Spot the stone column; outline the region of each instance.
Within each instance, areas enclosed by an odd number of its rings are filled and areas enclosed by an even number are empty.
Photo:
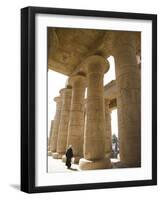
[[[106,139],[105,148],[106,157],[110,157],[109,158],[111,157],[112,147],[112,137],[111,133],[112,135],[111,130],[111,112],[109,108],[110,99],[109,101],[109,99],[105,99],[105,112],[106,128],[105,135]]]
[[[76,75],[69,78],[69,83],[72,87],[72,93],[71,106],[69,124],[68,131],[67,146],[72,145],[73,152],[74,156],[74,163],[78,163],[80,158],[83,157],[83,147],[84,121],[84,99],[86,83],[86,79],[84,76],[80,75]]]
[[[62,104],[62,100],[60,96],[56,97],[55,96],[54,100],[56,103],[56,112],[55,114],[53,126],[51,136],[51,141],[50,148],[52,152],[56,152],[57,148],[57,142],[59,127],[60,122],[61,110]]]
[[[62,105],[60,121],[58,137],[57,142],[57,152],[53,154],[53,158],[58,158],[60,159],[65,154],[67,142],[67,136],[68,130],[69,116],[70,112],[71,100],[72,89],[70,88],[65,88],[61,90],[60,89],[60,93],[62,97]]]
[[[118,120],[118,125],[120,145],[120,157],[121,163],[127,167],[139,167],[141,163],[141,120],[140,97],[140,85],[139,70],[137,66],[136,57],[135,33],[131,32],[117,32],[114,42],[114,53],[116,69],[116,81],[118,90],[117,95]]]
[[[94,56],[89,57],[85,62],[86,71],[87,75],[87,101],[86,120],[85,124],[84,147],[84,158],[80,159],[79,164],[80,168],[83,169],[99,169],[106,168],[110,167],[110,160],[105,158],[105,116],[104,95],[104,91],[103,82],[104,74],[108,69],[109,68],[108,61],[103,58],[104,57],[94,55]]]
[[[52,156],[51,145],[52,132],[54,123],[54,120],[51,120],[50,131],[49,137],[48,140],[48,156]]]

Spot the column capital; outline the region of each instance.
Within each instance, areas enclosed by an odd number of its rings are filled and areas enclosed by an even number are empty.
[[[85,60],[84,65],[87,75],[89,73],[102,73],[102,74],[106,73],[109,69],[109,64],[108,60],[101,56],[95,55],[93,55],[89,57]]]
[[[61,96],[65,94],[66,95],[67,95],[71,96],[72,92],[72,88],[62,88],[59,92]]]
[[[57,103],[58,103],[62,100],[61,96],[57,96],[56,98],[55,96],[53,100]]]
[[[68,78],[70,79],[68,80],[69,84],[73,87],[86,87],[87,83],[86,81],[86,77],[82,75],[76,74],[78,75],[74,75]]]
[[[120,57],[122,57],[124,55],[127,60],[129,58],[131,53],[136,57],[136,36],[137,38],[136,32],[122,31],[118,31],[114,33],[113,42],[113,54],[115,58],[115,56]]]
[[[129,45],[136,43],[136,36],[137,38],[136,32],[124,31],[117,31],[114,33],[113,48],[117,48],[116,49],[119,47],[122,48],[122,45],[127,45],[131,44]]]
[[[124,69],[126,69],[126,72],[132,72],[132,70],[135,70],[137,64],[136,53],[136,32],[120,31],[119,31],[114,34],[113,47],[113,54],[115,59],[116,73],[117,78],[118,76],[119,78],[120,74],[125,73]]]

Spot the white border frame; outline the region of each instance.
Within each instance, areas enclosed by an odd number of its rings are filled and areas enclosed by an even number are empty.
[[[152,131],[151,133],[152,127],[152,80],[151,76],[152,72],[152,21],[148,20],[121,19],[113,18],[69,16],[49,14],[36,14],[35,27],[35,54],[36,78],[35,82],[36,86],[36,97],[35,101],[36,109],[36,120],[35,124],[36,130],[35,135],[36,139],[35,150],[35,186],[50,186],[63,185],[87,183],[113,182],[122,181],[147,180],[152,178]],[[47,81],[47,26],[54,27],[83,28],[117,30],[141,31],[142,62],[141,85],[141,135],[141,160],[142,168],[137,168],[111,169],[84,171],[72,173],[47,173],[46,165],[47,157]]]

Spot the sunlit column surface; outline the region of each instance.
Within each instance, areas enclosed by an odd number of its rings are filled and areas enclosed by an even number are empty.
[[[117,98],[118,120],[118,125],[120,144],[120,159],[123,165],[131,167],[136,167],[140,166],[141,158],[141,134],[140,119],[141,115],[140,110],[140,74],[138,66],[137,68],[136,55],[136,48],[135,33],[129,32],[117,32],[115,36],[114,45],[114,55],[116,67],[116,78],[118,91],[117,92]]]
[[[62,154],[63,156],[66,150],[67,140],[68,127],[69,119],[70,110],[71,100],[72,89],[70,88],[65,88],[61,90],[60,89],[60,93],[62,98],[62,106],[60,120],[59,130],[58,134],[57,143],[57,152],[55,153],[53,153],[53,158],[62,158]]]
[[[54,122],[54,120],[51,120],[50,131],[49,137],[48,140],[48,156],[51,156],[52,155],[51,146],[52,133]]]
[[[69,82],[72,87],[72,92],[71,109],[70,114],[68,131],[67,146],[72,145],[73,152],[74,156],[74,162],[78,164],[79,160],[83,155],[83,140],[84,122],[84,99],[86,83],[86,79],[84,76],[80,75],[76,75],[69,78]]]
[[[108,69],[109,68],[108,61],[106,61],[103,57],[99,56],[90,56],[85,62],[85,64],[87,76],[87,100],[86,117],[84,141],[84,158],[80,159],[79,163],[79,167],[82,169],[95,169],[108,168],[110,165],[110,160],[105,158],[105,116],[104,95],[104,91],[103,82],[104,74]]]
[[[55,97],[54,100],[56,103],[56,111],[53,124],[52,128],[51,137],[50,149],[52,152],[56,152],[57,150],[57,141],[59,128],[60,120],[61,113],[62,101],[61,97],[59,96],[60,97]]]

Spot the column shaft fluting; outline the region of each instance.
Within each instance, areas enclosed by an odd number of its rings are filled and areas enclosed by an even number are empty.
[[[91,169],[104,168],[108,168],[108,163],[106,159],[105,161],[105,116],[104,95],[104,91],[103,82],[104,74],[108,67],[108,63],[103,57],[99,56],[92,56],[87,59],[86,65],[87,75],[87,99],[86,120],[85,125],[84,146],[84,159],[80,159],[80,160],[79,164],[81,169]]]
[[[136,167],[140,166],[141,158],[141,123],[140,94],[140,85],[139,70],[137,66],[136,59],[135,37],[135,33],[125,32],[121,32],[116,36],[115,43],[115,53],[116,75],[116,81],[118,90],[117,95],[118,120],[118,126],[120,146],[120,158],[121,162],[127,166],[132,167]]]
[[[69,78],[69,82],[72,87],[72,92],[71,107],[70,114],[68,131],[67,146],[72,145],[73,152],[74,156],[74,161],[76,164],[83,155],[83,141],[84,123],[84,99],[86,83],[86,79],[84,76],[80,75],[76,75]]]
[[[56,158],[62,158],[62,155],[64,155],[66,150],[67,140],[68,127],[69,119],[70,110],[71,102],[71,95],[72,89],[70,88],[65,88],[61,90],[60,93],[62,97],[62,105],[60,121],[58,137],[57,142],[57,153],[53,154],[53,157]]]

